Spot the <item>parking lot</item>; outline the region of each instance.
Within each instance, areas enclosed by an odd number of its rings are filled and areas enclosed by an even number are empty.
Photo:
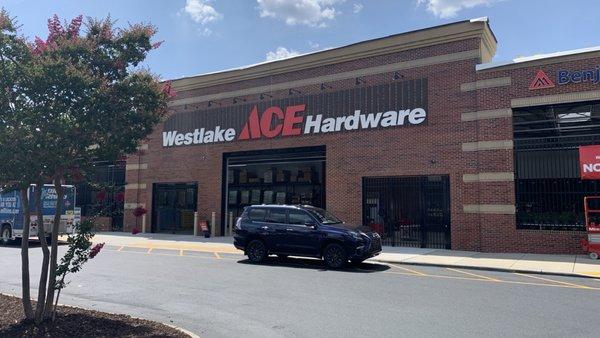
[[[151,249],[109,245],[80,273],[72,277],[72,281],[63,294],[61,302],[93,309],[124,313],[178,325],[206,337],[241,335],[252,336],[358,336],[438,335],[453,336],[476,335],[511,336],[517,335],[548,336],[595,336],[600,326],[597,321],[597,305],[600,300],[600,279],[580,278],[391,264],[368,263],[338,271],[326,270],[319,260],[294,258],[283,260],[273,258],[263,265],[250,265],[241,254],[233,253],[203,252],[187,250]],[[0,247],[0,266],[3,272],[0,278],[0,292],[14,294],[20,293],[20,250],[15,247]],[[39,247],[32,250],[32,280],[36,280],[40,253]]]

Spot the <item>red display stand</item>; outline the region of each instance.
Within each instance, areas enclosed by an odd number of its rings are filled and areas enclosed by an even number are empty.
[[[586,228],[588,236],[588,238],[581,241],[583,249],[589,253],[590,258],[597,259],[600,254],[600,196],[589,196],[584,198],[584,207]]]

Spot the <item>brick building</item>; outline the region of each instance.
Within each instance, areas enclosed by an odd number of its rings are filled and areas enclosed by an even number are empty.
[[[141,227],[142,220],[132,215],[135,207],[146,208],[145,231],[192,233],[194,214],[210,223],[215,235],[229,234],[233,221],[246,205],[267,203],[310,204],[324,207],[351,223],[366,223],[381,233],[385,244],[499,252],[579,253],[579,240],[584,237],[582,196],[600,194],[600,181],[579,179],[578,146],[600,144],[598,135],[600,90],[597,73],[575,73],[600,66],[600,51],[595,49],[516,60],[505,64],[490,64],[497,42],[485,18],[418,30],[282,60],[172,81],[177,94],[170,104],[173,113],[140,147],[141,151],[127,159],[124,228]]]

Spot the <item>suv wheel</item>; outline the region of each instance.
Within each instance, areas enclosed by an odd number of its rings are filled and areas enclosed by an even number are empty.
[[[329,268],[337,269],[341,268],[346,264],[348,259],[346,251],[341,245],[333,243],[328,245],[323,252],[323,259]]]
[[[253,240],[247,245],[246,250],[246,256],[247,254],[249,260],[253,263],[259,263],[263,261],[267,256],[267,249],[265,245],[262,241],[258,240]]]
[[[9,226],[7,225],[3,225],[0,231],[0,243],[3,245],[7,245],[11,243],[11,230]]]

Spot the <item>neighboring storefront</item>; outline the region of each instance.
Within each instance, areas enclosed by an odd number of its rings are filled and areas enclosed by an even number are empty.
[[[367,224],[381,233],[385,244],[391,245],[503,252],[580,252],[579,241],[583,236],[583,195],[600,195],[600,180],[581,178],[578,147],[600,144],[600,51],[592,50],[521,60],[504,64],[489,64],[497,44],[486,19],[459,22],[391,36],[324,51],[238,69],[174,80],[177,97],[170,102],[173,113],[127,161],[126,174],[124,230],[145,225],[146,231],[193,234],[194,213],[211,224],[215,235],[226,235],[245,206],[255,204],[308,204],[327,208],[348,222]],[[149,212],[142,217],[133,216],[142,208]]]

